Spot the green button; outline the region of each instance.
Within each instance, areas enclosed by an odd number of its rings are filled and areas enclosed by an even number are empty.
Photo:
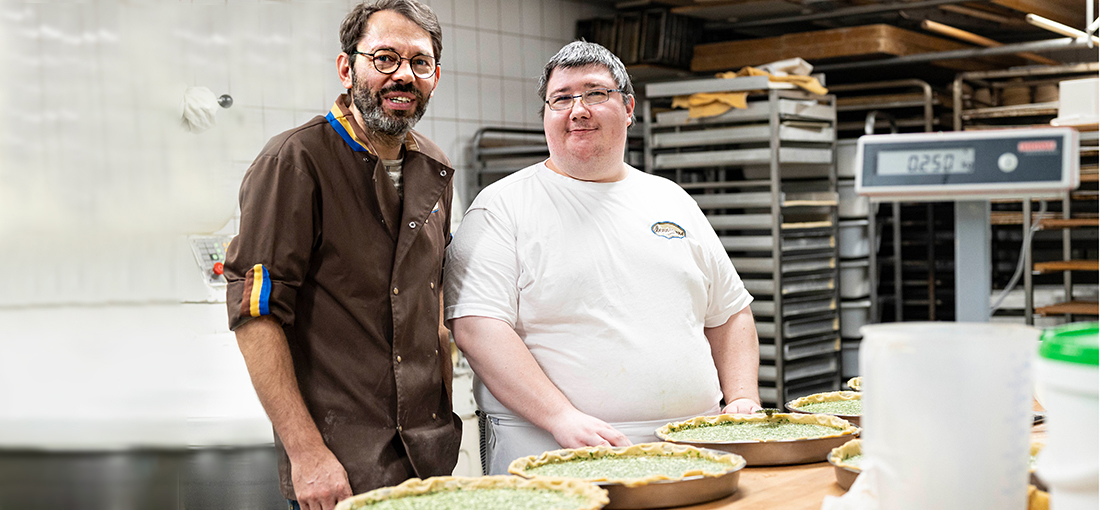
[[[1042,342],[1039,349],[1040,356],[1047,359],[1091,366],[1100,366],[1100,322],[1082,322],[1069,324],[1055,328],[1045,330],[1041,336]]]

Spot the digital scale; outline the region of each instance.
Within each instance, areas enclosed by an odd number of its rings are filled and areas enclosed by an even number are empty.
[[[870,197],[873,202],[955,201],[956,322],[988,322],[990,317],[991,266],[990,229],[990,200],[994,198],[1021,198],[1073,190],[1079,186],[1079,142],[1077,130],[1069,128],[1038,128],[934,133],[871,135],[860,136],[857,143],[855,190],[857,194]]]

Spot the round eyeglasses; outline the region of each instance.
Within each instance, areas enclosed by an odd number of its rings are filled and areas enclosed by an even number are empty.
[[[349,55],[363,55],[371,59],[377,71],[384,74],[394,74],[399,68],[402,61],[408,61],[412,72],[417,78],[426,79],[430,78],[435,75],[438,63],[433,57],[423,54],[419,54],[408,58],[402,57],[396,52],[389,50],[379,50],[372,53],[367,53],[354,50]]]
[[[554,96],[545,102],[551,110],[560,111],[572,109],[577,98],[580,98],[584,104],[590,106],[606,102],[610,97],[610,93],[615,92],[623,93],[624,91],[620,89],[597,88],[588,90],[580,94],[572,95],[562,95]]]

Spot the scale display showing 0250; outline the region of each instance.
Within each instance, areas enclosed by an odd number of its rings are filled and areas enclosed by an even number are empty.
[[[885,176],[898,175],[971,174],[974,170],[975,152],[974,148],[958,148],[954,149],[883,151],[878,153],[877,166],[877,174]]]

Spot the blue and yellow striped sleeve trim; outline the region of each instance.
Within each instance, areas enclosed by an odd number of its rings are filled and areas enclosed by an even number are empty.
[[[271,283],[268,271],[262,264],[257,264],[245,274],[244,293],[240,312],[242,316],[258,317],[270,314],[269,302],[271,290]]]

